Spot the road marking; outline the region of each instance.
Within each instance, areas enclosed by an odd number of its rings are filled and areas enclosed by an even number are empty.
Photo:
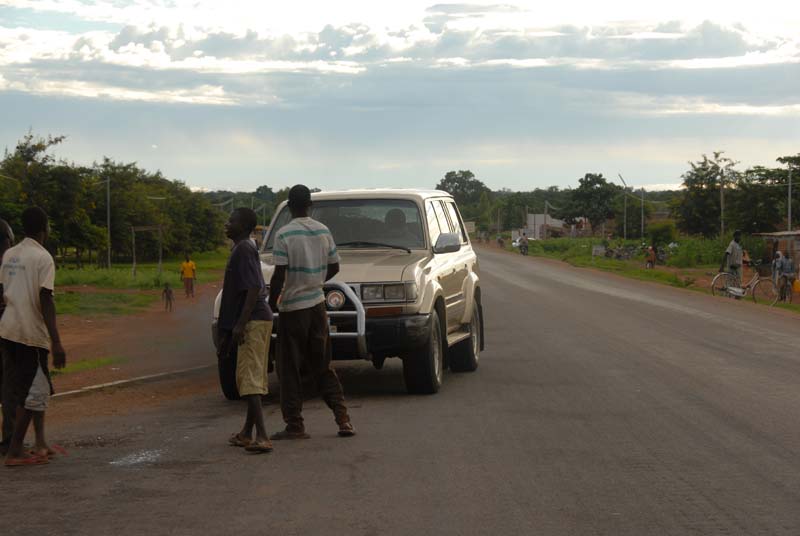
[[[56,394],[52,397],[62,397],[95,391],[110,387],[121,386],[144,381],[157,379],[169,376],[182,374],[214,367],[216,365],[205,365],[195,367],[148,375],[141,376],[133,378],[89,386],[74,390]]]

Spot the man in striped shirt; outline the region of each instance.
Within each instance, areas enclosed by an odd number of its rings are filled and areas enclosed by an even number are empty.
[[[323,284],[339,272],[339,258],[332,235],[326,226],[310,217],[311,195],[307,186],[297,185],[290,190],[288,204],[293,219],[287,225],[278,230],[273,251],[275,270],[270,283],[270,307],[280,309],[278,333],[278,368],[281,384],[281,406],[286,429],[272,436],[275,440],[307,438],[302,415],[303,400],[301,370],[309,370],[325,402],[333,412],[342,437],[353,436],[355,432],[348,415],[341,385],[331,365],[331,350],[328,321]]]

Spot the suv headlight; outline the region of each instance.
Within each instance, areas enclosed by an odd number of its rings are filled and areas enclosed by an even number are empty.
[[[364,285],[362,288],[362,301],[379,301],[383,300],[383,285]]]
[[[404,284],[392,284],[390,285],[384,285],[383,289],[384,293],[384,299],[388,301],[405,301],[405,288]]]
[[[396,283],[376,284],[366,284],[361,286],[361,299],[365,302],[379,302],[383,301],[390,302],[415,302],[418,296],[418,289],[416,283],[412,282],[400,282]]]

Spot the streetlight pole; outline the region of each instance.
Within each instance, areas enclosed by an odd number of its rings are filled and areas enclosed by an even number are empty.
[[[627,198],[628,194],[627,189],[628,187],[621,174],[617,173],[624,186],[625,190],[623,197],[624,201],[624,240],[627,240]]]
[[[644,187],[642,187],[641,194],[641,238],[644,239],[645,220],[644,217],[644,203],[645,191]]]
[[[724,214],[724,169],[720,171],[720,227],[721,231],[720,234],[720,238],[723,238],[725,233]]]
[[[787,201],[788,209],[788,226],[787,230],[790,231],[792,230],[792,172],[793,168],[790,162],[788,173],[788,203]]]
[[[110,178],[106,179],[106,184],[107,218],[107,268],[110,269],[111,267],[111,216],[110,187]]]

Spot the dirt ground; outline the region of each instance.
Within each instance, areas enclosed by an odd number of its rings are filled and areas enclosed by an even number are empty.
[[[70,391],[88,386],[173,370],[216,363],[210,329],[213,303],[221,283],[210,283],[197,286],[195,299],[187,299],[177,292],[174,309],[171,313],[163,311],[163,303],[157,302],[145,312],[132,315],[118,316],[88,317],[64,315],[58,317],[58,325],[67,354],[68,364],[84,361],[107,359],[114,360],[112,364],[98,368],[55,376],[53,382],[57,392]],[[72,291],[95,292],[91,287],[81,287]]]

